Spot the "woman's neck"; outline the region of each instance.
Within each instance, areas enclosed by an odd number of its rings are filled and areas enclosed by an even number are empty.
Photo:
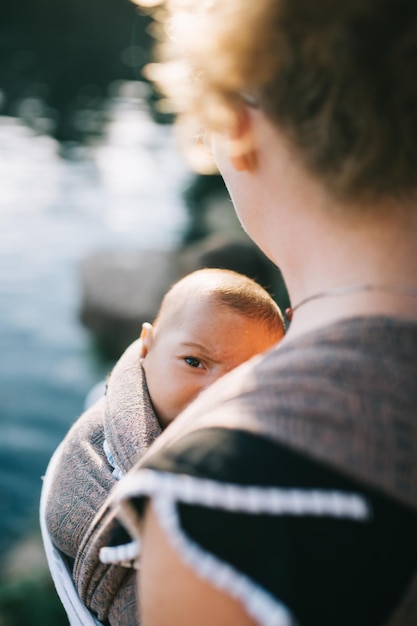
[[[303,300],[309,300],[294,313],[288,337],[343,318],[359,315],[385,315],[417,319],[417,298],[396,290],[368,290],[346,291],[343,295],[310,299],[310,296],[336,288],[358,285],[405,285],[417,291],[417,207],[415,201],[389,200],[363,206],[339,202],[327,193],[325,187],[302,166],[291,144],[277,127],[261,112],[251,112],[251,122],[258,150],[256,170],[253,178],[257,186],[252,190],[253,202],[259,217],[249,232],[255,235],[255,241],[282,271],[293,307]]]
[[[355,221],[323,219],[321,224],[318,215],[312,228],[314,238],[305,238],[297,243],[297,261],[292,252],[286,264],[287,272],[283,271],[294,312],[289,337],[343,318],[356,316],[383,315],[417,320],[417,218],[405,220],[399,219],[397,214],[391,218],[385,213],[378,223],[378,211],[375,211],[373,219],[360,217]]]

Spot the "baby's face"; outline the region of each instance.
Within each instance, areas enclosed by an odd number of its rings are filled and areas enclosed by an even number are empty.
[[[142,361],[152,404],[162,427],[166,427],[200,392],[226,373],[253,356],[271,347],[275,341],[258,320],[245,317],[229,307],[208,301],[206,297],[184,303],[184,310],[177,322],[173,320],[160,328],[156,328],[152,343]]]

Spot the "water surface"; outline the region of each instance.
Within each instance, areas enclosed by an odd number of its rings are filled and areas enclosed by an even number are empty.
[[[0,117],[0,469],[0,559],[15,542],[36,526],[41,477],[51,453],[82,409],[85,396],[91,386],[103,377],[112,364],[99,359],[93,348],[92,338],[79,322],[80,287],[78,266],[80,259],[94,250],[121,249],[171,248],[179,242],[185,223],[185,211],[180,198],[180,192],[189,175],[173,141],[170,127],[154,125],[139,98],[116,98],[112,103],[112,119],[105,138],[93,148],[73,150],[73,159],[62,160],[59,155],[59,147],[53,139],[35,134],[16,119]]]

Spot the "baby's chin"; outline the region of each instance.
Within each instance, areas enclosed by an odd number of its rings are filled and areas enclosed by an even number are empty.
[[[187,407],[194,401],[198,394],[189,401],[178,407],[176,411],[170,414],[165,413],[164,415],[156,415],[162,430],[166,429],[170,424],[176,420],[178,416],[182,414]]]
[[[157,418],[160,426],[162,430],[164,430],[174,421],[175,417],[171,417],[166,415],[163,416],[157,415]]]

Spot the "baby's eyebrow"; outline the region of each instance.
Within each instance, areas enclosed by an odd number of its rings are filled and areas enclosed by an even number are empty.
[[[182,342],[181,344],[181,348],[184,349],[198,350],[200,354],[204,356],[213,360],[212,354],[210,348],[197,342]]]
[[[191,348],[196,349],[203,351],[207,351],[207,347],[203,345],[196,342],[190,342],[186,341],[181,343],[181,347],[187,348]]]

